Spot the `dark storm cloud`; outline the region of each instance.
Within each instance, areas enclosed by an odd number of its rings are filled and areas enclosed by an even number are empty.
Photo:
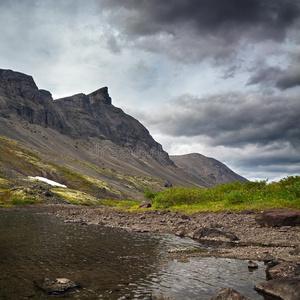
[[[166,134],[173,136],[186,136],[192,138],[199,136],[207,137],[210,144],[215,146],[222,145],[233,147],[242,147],[246,145],[268,145],[277,142],[287,142],[294,146],[300,147],[300,102],[297,96],[285,96],[283,95],[273,96],[231,93],[226,95],[217,95],[199,99],[186,95],[169,102],[151,115],[153,116],[147,119],[147,123],[154,128],[159,128]]]
[[[298,67],[299,68],[292,68],[286,72],[282,74],[283,75],[279,77],[276,83],[276,87],[277,87],[282,90],[288,89],[291,88],[298,86],[300,86],[300,63]]]
[[[300,46],[298,45],[295,49],[290,55],[290,63],[288,68],[284,69],[277,66],[275,67],[266,66],[262,63],[252,70],[253,74],[249,79],[247,85],[253,85],[258,84],[262,86],[271,86],[276,87],[281,90],[284,90],[295,87],[300,86]]]
[[[187,61],[200,60],[210,56],[216,59],[226,58],[233,54],[241,42],[246,39],[250,42],[264,41],[266,39],[282,42],[286,36],[288,29],[294,25],[299,18],[299,1],[295,0],[250,0],[201,0],[166,0],[162,1],[132,0],[127,1],[117,0],[101,0],[102,7],[111,11],[111,26],[117,26],[125,38],[137,45],[151,51],[164,51],[171,57]]]
[[[264,67],[258,69],[255,74],[254,74],[250,77],[248,82],[247,85],[251,85],[264,83],[274,84],[282,74],[284,72],[278,67]]]

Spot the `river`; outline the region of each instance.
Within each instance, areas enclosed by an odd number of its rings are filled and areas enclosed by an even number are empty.
[[[202,300],[208,299],[224,287],[232,287],[250,299],[264,299],[253,290],[253,286],[257,283],[265,280],[265,266],[259,262],[259,268],[253,272],[248,272],[247,261],[230,259],[208,257],[204,258],[191,257],[183,261],[171,258],[166,250],[177,248],[193,248],[206,247],[193,240],[182,238],[167,234],[141,233],[109,228],[93,225],[84,225],[64,222],[57,218],[43,214],[37,211],[0,211],[0,299],[10,300],[29,299],[106,299],[110,300],[119,299],[143,299],[151,293],[159,293],[167,295],[179,300],[197,299]],[[47,296],[37,286],[46,278],[62,278],[71,279],[80,286],[60,296]]]

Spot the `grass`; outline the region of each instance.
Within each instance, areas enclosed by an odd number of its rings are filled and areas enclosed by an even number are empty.
[[[5,188],[0,188],[0,206],[7,206],[22,205],[39,204],[43,202],[39,196],[31,193],[29,189],[25,189],[21,187],[17,188],[12,188],[14,189]]]
[[[132,212],[138,210],[138,205],[139,207],[140,202],[135,200],[126,200],[128,201],[122,200],[113,200],[101,199],[101,202],[106,206],[110,208],[123,211],[127,211]],[[140,209],[139,210],[140,212]]]
[[[88,206],[93,205],[102,205],[102,202],[96,198],[89,194],[81,191],[71,189],[61,188],[52,188],[51,191],[55,194],[60,197],[65,201],[71,204],[86,205]]]
[[[232,210],[239,211],[247,209],[256,210],[287,208],[294,209],[300,209],[300,176],[292,176],[283,179],[280,181],[267,184],[267,181],[262,181],[242,183],[237,182],[221,185],[211,188],[207,188],[201,189],[197,188],[175,187],[167,189],[161,192],[153,192],[148,189],[144,192],[144,197],[151,200],[152,207],[156,209],[167,209],[187,212],[190,213],[201,211],[221,211]]]

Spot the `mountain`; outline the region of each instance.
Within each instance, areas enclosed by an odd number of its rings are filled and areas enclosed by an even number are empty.
[[[142,194],[146,187],[156,190],[161,190],[167,184],[203,187],[207,186],[204,181],[191,174],[187,174],[178,168],[163,149],[152,137],[146,128],[138,121],[113,105],[106,86],[87,95],[81,94],[54,100],[50,92],[38,88],[31,76],[22,73],[0,69],[0,189],[2,184],[10,186],[28,184],[28,176],[42,176],[66,185],[71,189],[86,192],[97,198],[120,199],[141,199]]]
[[[206,157],[203,155],[196,153],[181,155],[174,155],[170,157],[181,170],[195,176],[206,183],[207,186],[214,186],[218,184],[223,184],[236,181],[241,182],[247,182],[248,180],[234,172],[224,164],[217,160],[212,158]]]

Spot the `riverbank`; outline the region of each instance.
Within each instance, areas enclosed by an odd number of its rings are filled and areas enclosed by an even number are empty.
[[[238,212],[198,213],[191,215],[182,215],[177,212],[165,211],[158,211],[150,209],[132,213],[118,211],[105,207],[88,207],[69,205],[57,205],[55,206],[33,206],[9,208],[1,208],[1,210],[22,209],[38,210],[38,213],[43,213],[55,216],[62,219],[67,223],[79,223],[83,225],[90,225],[124,229],[129,231],[171,233],[183,237],[188,237],[196,239],[203,243],[209,243],[217,247],[209,247],[210,250],[202,251],[198,251],[187,249],[169,249],[171,255],[183,258],[193,256],[212,256],[216,257],[261,260],[268,254],[282,259],[300,264],[300,226],[263,227],[256,222],[257,213],[250,211]]]

